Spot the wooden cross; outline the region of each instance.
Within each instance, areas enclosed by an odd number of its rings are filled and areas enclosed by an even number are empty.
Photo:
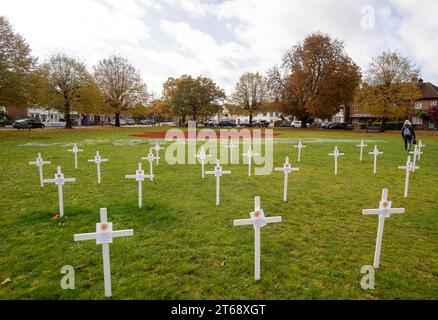
[[[357,145],[357,147],[360,147],[360,160],[362,163],[363,159],[363,153],[364,147],[367,147],[368,145],[367,146],[362,138],[360,145]]]
[[[159,165],[159,161],[160,157],[159,156],[159,152],[160,150],[164,150],[164,148],[161,148],[160,144],[157,140],[153,148],[154,151],[155,149],[156,155],[156,163],[157,167]]]
[[[142,168],[142,164],[140,163],[138,163],[138,171],[137,169],[135,175],[126,175],[125,178],[130,179],[136,179],[136,180],[138,183],[138,202],[139,208],[142,208],[142,182],[143,182],[145,178],[150,178],[150,176],[149,175],[145,175],[144,171]]]
[[[379,204],[379,209],[363,209],[363,215],[378,215],[379,219],[377,235],[375,252],[374,261],[374,267],[375,269],[379,268],[380,258],[381,249],[384,226],[385,219],[390,217],[392,213],[393,214],[401,214],[405,212],[405,208],[392,208],[392,202],[388,200],[388,189],[383,189],[382,194],[382,198]]]
[[[44,187],[43,167],[43,165],[47,164],[51,164],[51,162],[49,161],[43,161],[43,159],[40,152],[38,155],[35,162],[29,162],[30,165],[36,165],[38,168],[40,180],[40,186],[43,187]]]
[[[225,144],[225,147],[230,149],[230,164],[232,164],[233,156],[233,149],[238,147],[239,145],[234,144],[232,139],[231,138],[230,142]]]
[[[76,234],[74,236],[74,241],[78,241],[95,240],[97,245],[101,244],[102,246],[103,264],[105,297],[112,297],[111,282],[110,263],[109,244],[113,242],[113,238],[133,236],[134,232],[132,229],[127,230],[123,230],[113,231],[111,222],[107,222],[107,208],[100,208],[100,223],[96,224],[96,233]]]
[[[282,216],[270,217],[265,217],[264,211],[260,207],[260,197],[256,196],[254,202],[254,211],[250,213],[250,219],[234,220],[234,226],[253,225],[254,229],[254,255],[255,277],[256,281],[260,280],[261,276],[260,265],[260,228],[261,228],[271,223],[278,223],[282,222]]]
[[[338,173],[338,159],[340,156],[344,156],[345,155],[344,153],[340,153],[337,146],[336,145],[334,152],[335,153],[329,154],[329,156],[333,156],[335,159],[335,173],[333,174],[337,175]]]
[[[243,153],[242,155],[248,158],[248,175],[250,178],[252,170],[251,169],[252,158],[255,158],[253,157],[258,156],[258,154],[253,152],[250,146],[247,152],[248,153]]]
[[[408,156],[406,166],[400,166],[397,168],[406,170],[405,189],[404,194],[404,198],[406,198],[408,197],[409,187],[409,182],[410,172],[413,172],[415,168],[416,169],[420,169],[420,167],[414,167],[413,163],[411,162],[411,158],[412,157]]]
[[[206,177],[205,176],[205,163],[206,157],[211,157],[211,155],[206,155],[206,154],[203,147],[201,147],[200,152],[197,156],[196,154],[195,157],[200,159],[202,170],[202,178]]]
[[[147,157],[143,157],[140,159],[149,161],[150,172],[148,176],[149,177],[152,182],[154,178],[153,169],[153,161],[157,159],[157,157],[154,157],[153,153],[152,152],[152,148],[151,148],[149,153]]]
[[[79,149],[78,148],[77,144],[75,143],[72,149],[66,150],[69,152],[73,152],[74,154],[74,159],[75,169],[79,168],[78,167],[78,152],[83,152],[83,150]]]
[[[375,145],[373,152],[369,152],[369,154],[374,156],[374,174],[378,173],[377,172],[377,158],[378,156],[383,154],[383,152],[379,152],[378,147],[377,149],[377,145]]]
[[[205,174],[210,175],[215,175],[216,177],[216,205],[219,206],[220,202],[220,177],[225,174],[231,174],[231,171],[224,171],[220,165],[220,161],[218,160],[217,159],[216,165],[214,171],[209,171],[205,172]]]
[[[416,166],[417,156],[419,160],[421,156],[421,152],[418,145],[415,145],[414,151],[409,152],[409,153],[414,155],[413,162],[413,172],[415,172]]]
[[[289,157],[286,157],[286,159],[283,168],[275,168],[275,171],[280,172],[284,172],[284,195],[283,199],[285,203],[287,200],[287,196],[288,178],[288,174],[294,171],[298,171],[301,169],[297,168],[293,168],[289,162]]]
[[[95,158],[91,160],[88,160],[88,162],[91,162],[96,164],[97,166],[97,172],[98,182],[100,185],[101,181],[101,175],[100,164],[103,162],[108,162],[108,159],[102,159],[99,153],[97,150]]]
[[[303,141],[299,140],[298,145],[293,146],[296,148],[298,148],[298,162],[302,161],[301,160],[301,149],[305,148],[306,146],[302,144],[302,142]]]
[[[422,148],[427,146],[423,144],[421,140],[419,140],[419,144],[418,145],[419,151],[418,160],[421,160],[421,154],[423,154],[422,152]]]
[[[54,183],[58,186],[59,204],[60,217],[62,218],[64,216],[63,195],[63,185],[66,183],[72,182],[76,182],[76,178],[65,178],[64,175],[61,170],[61,166],[57,166],[57,172],[55,175],[54,179],[44,179],[44,183]]]

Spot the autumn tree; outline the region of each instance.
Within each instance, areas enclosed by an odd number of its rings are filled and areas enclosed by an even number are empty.
[[[388,51],[373,59],[368,68],[366,80],[359,94],[359,102],[371,113],[376,116],[381,118],[381,123],[383,129],[387,120],[405,118],[410,115],[414,103],[421,95],[418,85],[418,81],[419,69],[406,57],[401,56],[399,53]]]
[[[164,119],[170,119],[172,116],[172,111],[170,106],[165,100],[161,99],[154,99],[151,103],[149,107],[149,114],[152,116],[156,123],[159,122]]]
[[[259,111],[263,105],[267,103],[268,97],[268,93],[266,81],[259,73],[248,73],[243,74],[240,78],[232,95],[231,100],[234,105],[244,110],[244,114],[249,115],[249,120],[250,124],[252,123],[254,114]]]
[[[111,109],[115,116],[115,126],[120,126],[120,114],[126,111],[130,108],[139,105],[146,105],[148,100],[147,86],[142,80],[140,73],[134,66],[130,64],[128,60],[118,55],[111,55],[109,58],[101,60],[94,68],[94,77],[104,97],[104,101]]]
[[[287,114],[295,116],[302,121],[303,128],[310,117],[329,118],[338,112],[341,106],[349,106],[354,100],[356,90],[359,85],[361,76],[359,68],[345,52],[344,45],[341,41],[333,39],[326,35],[317,33],[307,37],[304,41],[285,53],[281,66],[272,68],[268,73],[268,86],[277,108]]]
[[[28,45],[20,35],[14,32],[11,26],[5,17],[0,16],[0,106],[11,107],[25,107],[32,101],[33,95],[33,86],[34,82],[33,75],[36,65],[36,59],[31,56],[31,51]]]
[[[220,104],[225,98],[225,92],[216,85],[211,79],[204,77],[193,78],[188,75],[184,75],[179,78],[170,78],[163,84],[163,96],[164,100],[171,107],[172,113],[180,117],[182,123],[184,123],[187,116],[191,116],[193,120],[197,121],[199,117],[206,117],[217,113],[221,108]]]
[[[54,53],[37,71],[39,82],[39,94],[37,94],[37,103],[45,108],[54,109],[64,114],[66,122],[65,128],[72,128],[72,121],[71,114],[73,111],[82,112],[90,112],[98,110],[102,105],[103,100],[99,90],[92,76],[87,70],[84,63],[77,58],[69,56],[64,53]]]

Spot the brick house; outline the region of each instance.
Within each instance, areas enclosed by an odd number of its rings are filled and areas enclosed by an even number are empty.
[[[433,84],[429,82],[424,82],[421,78],[418,82],[418,86],[421,93],[421,98],[417,100],[413,106],[412,110],[412,114],[410,119],[415,126],[426,129],[434,129],[436,124],[432,122],[425,117],[425,112],[426,114],[428,108],[433,107],[438,105],[438,87]],[[350,108],[350,117],[353,124],[364,124],[372,122],[380,120],[372,114],[367,111],[365,107],[358,105],[356,105]]]

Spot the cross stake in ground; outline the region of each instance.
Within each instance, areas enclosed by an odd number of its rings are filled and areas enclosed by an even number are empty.
[[[248,158],[248,175],[250,178],[251,174],[252,170],[251,171],[252,158],[255,158],[253,157],[258,156],[258,154],[253,152],[250,146],[247,152],[248,153],[244,153],[241,155]]]
[[[382,194],[382,198],[379,204],[379,209],[363,209],[363,215],[378,215],[379,219],[377,235],[375,252],[374,261],[374,267],[375,269],[379,268],[381,250],[385,219],[390,217],[392,213],[393,214],[401,214],[405,212],[405,208],[392,208],[392,202],[388,200],[388,189],[383,189]]]
[[[254,203],[254,211],[250,213],[250,219],[234,220],[234,226],[253,225],[254,229],[254,256],[255,278],[256,281],[260,280],[261,276],[260,265],[260,228],[264,227],[270,223],[279,223],[283,220],[281,216],[273,217],[265,217],[264,211],[260,207],[260,197],[256,196]]]
[[[157,140],[153,148],[154,151],[155,149],[156,155],[155,160],[156,158],[156,163],[157,167],[159,165],[159,161],[160,157],[159,156],[159,152],[160,150],[164,150],[164,148],[161,148],[160,144]]]
[[[224,171],[220,165],[220,163],[218,159],[216,163],[215,170],[213,171],[209,171],[205,172],[205,174],[210,175],[215,175],[216,177],[216,205],[219,206],[220,202],[220,177],[225,174],[231,174],[231,171]]]
[[[230,142],[225,144],[225,147],[229,149],[230,149],[230,164],[233,164],[233,149],[238,147],[239,146],[238,144],[234,144],[233,140],[231,138]]]
[[[211,157],[211,155],[206,155],[206,154],[203,147],[201,147],[200,152],[197,156],[196,154],[195,157],[200,159],[202,172],[202,178],[206,177],[205,176],[205,163],[206,157]]]
[[[418,160],[421,160],[421,154],[423,154],[422,149],[427,146],[423,144],[421,140],[420,139],[418,145],[419,151]]]
[[[79,168],[78,167],[78,154],[79,152],[83,152],[83,150],[79,149],[78,148],[77,144],[74,144],[73,148],[66,151],[73,152],[74,154],[74,161],[75,169]]]
[[[76,234],[74,236],[74,241],[96,240],[97,245],[101,244],[102,246],[103,264],[105,297],[112,297],[111,283],[110,260],[109,248],[109,244],[113,242],[113,238],[133,236],[134,232],[132,229],[127,230],[123,230],[113,231],[111,222],[107,222],[107,208],[100,208],[100,223],[96,224],[96,233]]]
[[[47,164],[51,164],[51,162],[49,161],[43,161],[43,159],[40,152],[38,155],[35,162],[29,162],[30,165],[36,165],[38,168],[40,180],[40,186],[43,187],[44,187],[43,167],[43,165]]]
[[[64,175],[61,170],[61,166],[57,166],[57,172],[55,175],[54,179],[44,179],[44,183],[54,183],[58,186],[59,204],[59,211],[61,219],[64,215],[63,196],[63,185],[70,182],[74,182],[77,180],[74,178],[65,178]]]
[[[302,142],[303,141],[299,140],[298,145],[297,145],[293,147],[298,148],[298,162],[301,162],[301,149],[305,148],[306,146],[302,144]]]
[[[360,160],[362,163],[363,159],[363,153],[364,147],[367,147],[368,145],[367,146],[362,138],[360,145],[357,145],[357,147],[360,147]]]
[[[383,152],[379,152],[378,147],[377,149],[377,145],[375,145],[373,152],[370,152],[369,154],[374,156],[374,174],[378,173],[377,172],[377,160],[378,156],[383,154]]]
[[[335,169],[334,174],[337,175],[338,173],[338,159],[340,156],[344,156],[345,155],[344,153],[340,153],[337,146],[336,145],[334,152],[335,153],[329,154],[329,156],[333,156],[335,160]]]
[[[143,157],[140,159],[149,161],[150,172],[148,176],[149,177],[152,182],[154,178],[153,169],[153,161],[157,159],[157,157],[154,157],[153,153],[152,152],[152,148],[151,148],[149,153],[147,157]]]
[[[91,160],[88,160],[88,162],[91,162],[96,164],[97,166],[97,170],[98,184],[102,183],[101,182],[101,173],[100,166],[102,162],[108,162],[108,159],[102,159],[99,153],[97,150],[95,158]]]
[[[287,194],[288,180],[288,174],[294,171],[298,171],[301,169],[297,168],[293,168],[289,162],[289,157],[286,157],[286,159],[283,168],[275,168],[275,171],[280,172],[284,172],[284,194],[283,201],[286,202],[287,200]]]
[[[417,157],[419,160],[421,156],[421,152],[418,145],[415,145],[414,151],[409,152],[409,153],[414,155],[413,162],[413,170],[411,171],[415,172],[416,166]]]
[[[143,182],[145,178],[150,178],[150,176],[146,175],[145,174],[143,169],[142,171],[142,164],[140,163],[138,163],[138,171],[137,169],[135,175],[126,175],[125,178],[130,179],[136,179],[136,180],[138,183],[138,202],[139,208],[142,208],[142,182]]]
[[[414,167],[413,164],[411,161],[411,157],[409,156],[408,155],[406,166],[399,166],[399,169],[403,169],[406,170],[405,189],[404,194],[404,198],[406,198],[408,197],[409,189],[409,184],[410,172],[414,172],[414,168],[416,169],[420,169],[420,167],[416,166],[418,167]]]

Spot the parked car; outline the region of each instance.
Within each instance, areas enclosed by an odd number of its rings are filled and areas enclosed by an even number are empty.
[[[212,120],[205,120],[203,123],[204,126],[207,127],[214,127],[216,125],[216,121]]]
[[[222,128],[223,127],[236,127],[237,125],[236,123],[231,121],[226,120],[223,120],[219,121],[217,125]]]
[[[125,119],[126,125],[135,125],[135,121],[132,119]]]
[[[297,120],[291,122],[291,127],[296,128],[301,128],[302,124],[302,122]]]
[[[121,127],[122,126],[127,125],[126,121],[123,119],[119,119],[119,123]],[[111,123],[113,125],[115,125],[115,120],[112,120]]]
[[[262,120],[257,123],[256,124],[257,127],[262,127],[266,128],[269,127],[269,122],[265,120]]]
[[[346,130],[352,130],[353,128],[352,124],[350,123],[332,123],[329,127],[329,129],[333,129]]]
[[[141,121],[140,119],[140,124],[143,125],[152,125],[154,124],[154,120],[152,119],[142,119]]]
[[[253,127],[255,126],[254,123],[244,122],[239,124],[241,125],[239,126],[244,127]]]
[[[321,126],[321,128],[325,129],[329,129],[330,127],[330,125],[334,124],[331,122],[324,122]]]
[[[45,126],[40,120],[32,118],[25,118],[27,119],[22,119],[18,120],[13,123],[13,127],[17,129],[24,129],[41,128],[45,128]]]

